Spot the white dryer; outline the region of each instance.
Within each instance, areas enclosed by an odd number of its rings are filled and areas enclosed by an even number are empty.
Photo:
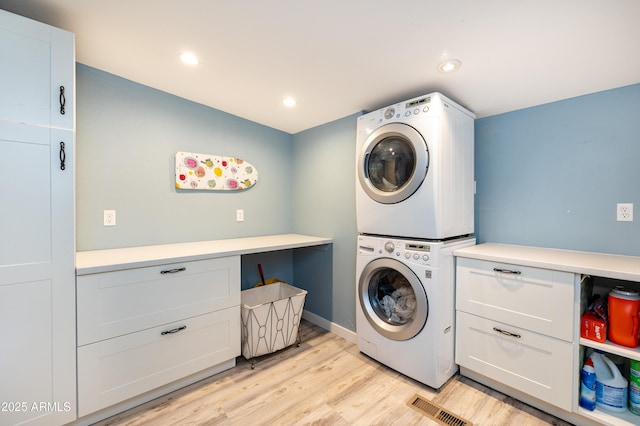
[[[356,160],[356,204],[358,233],[397,236],[424,239],[442,239],[474,233],[474,114],[439,93],[433,93],[389,106],[359,117],[357,123]]]
[[[389,367],[420,382],[437,389],[456,373],[458,368],[454,361],[454,325],[455,318],[454,295],[454,263],[453,250],[475,244],[475,239],[469,237],[436,242],[360,235],[358,239],[358,248],[356,268],[356,322],[359,350]]]

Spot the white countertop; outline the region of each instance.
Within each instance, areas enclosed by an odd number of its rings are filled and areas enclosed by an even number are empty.
[[[294,234],[281,234],[265,236],[229,239],[184,243],[135,247],[76,252],[76,275],[84,275],[133,268],[159,265],[168,262],[180,262],[256,253],[323,245],[330,244],[334,241],[330,238]]]
[[[456,250],[453,255],[461,257],[505,263],[515,263],[519,265],[604,277],[640,282],[640,257],[567,250],[491,243],[485,243]]]

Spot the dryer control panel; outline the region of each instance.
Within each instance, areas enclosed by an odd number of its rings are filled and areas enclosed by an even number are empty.
[[[432,103],[432,96],[425,96],[423,97],[414,99],[407,102],[398,103],[394,105],[379,109],[368,114],[367,117],[378,125],[388,121],[393,122],[405,122],[413,117],[431,112],[436,112],[444,105],[441,103]]]
[[[369,133],[377,126],[391,122],[395,122],[411,124],[413,120],[428,113],[430,115],[441,115],[447,108],[455,108],[475,118],[475,115],[466,109],[440,93],[435,92],[427,95],[417,97],[372,111],[358,118],[363,129],[368,128]]]

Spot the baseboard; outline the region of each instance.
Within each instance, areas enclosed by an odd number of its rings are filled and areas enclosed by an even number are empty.
[[[302,318],[338,336],[343,338],[348,341],[354,344],[357,344],[357,334],[354,332],[317,315],[308,311],[304,310],[302,316]]]

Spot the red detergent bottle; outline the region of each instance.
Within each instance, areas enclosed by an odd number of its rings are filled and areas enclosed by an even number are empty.
[[[634,348],[639,346],[640,318],[640,294],[636,291],[621,286],[617,286],[609,293],[608,300],[608,316],[609,320],[608,333],[608,339],[613,343],[628,347]]]

